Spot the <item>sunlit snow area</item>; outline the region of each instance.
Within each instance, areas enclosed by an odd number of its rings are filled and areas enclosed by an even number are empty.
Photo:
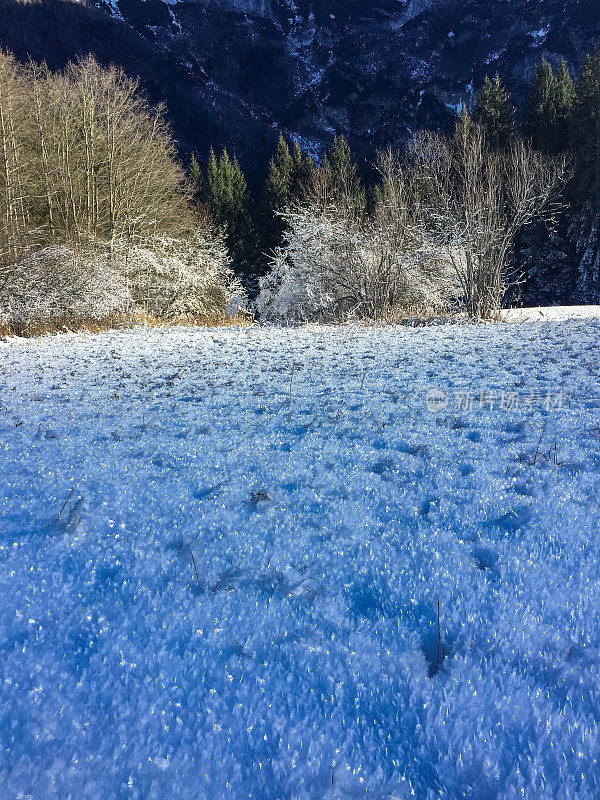
[[[0,346],[0,797],[4,800],[289,800],[436,798],[570,800],[600,797],[600,355],[600,319],[579,319],[418,328],[155,329],[8,341]]]

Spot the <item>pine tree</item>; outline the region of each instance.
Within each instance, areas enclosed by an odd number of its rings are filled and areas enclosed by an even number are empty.
[[[190,161],[188,176],[193,195],[196,199],[200,199],[202,195],[203,184],[202,172],[196,156],[193,152]]]
[[[267,202],[271,209],[276,211],[282,209],[288,201],[291,181],[293,173],[295,170],[295,165],[287,143],[280,132],[276,155],[271,160],[269,166],[269,171],[265,187],[265,193]]]
[[[214,150],[211,146],[207,167],[207,181],[205,187],[203,198],[209,207],[218,222],[222,222],[221,215],[221,211],[223,192],[223,182],[219,163]]]
[[[261,253],[266,254],[271,253],[281,244],[286,225],[279,213],[300,196],[303,185],[308,181],[314,169],[314,162],[310,156],[304,156],[299,142],[295,140],[291,149],[281,133],[280,134],[276,153],[270,162],[268,175],[264,187],[262,210],[259,217],[257,226],[260,232],[259,248]],[[259,264],[259,269],[268,265],[263,259],[264,264]]]
[[[600,43],[595,51],[586,58],[582,72],[576,88],[577,98],[575,116],[575,125],[578,159],[582,179],[581,183],[585,190],[590,190],[594,199],[597,211],[600,215]]]
[[[339,135],[334,138],[333,145],[326,158],[328,168],[334,176],[344,177],[349,176],[354,184],[358,186],[357,169],[353,161],[351,151],[348,143],[343,135]]]
[[[525,129],[534,146],[546,152],[557,153],[568,148],[575,102],[575,88],[566,63],[562,61],[556,76],[547,59],[543,58],[534,75],[525,107]]]
[[[271,213],[282,209],[292,200],[294,196],[298,196],[302,183],[308,179],[314,169],[313,159],[309,156],[304,156],[299,142],[295,140],[291,150],[282,135],[280,134],[276,155],[270,161],[268,176],[265,185],[265,198]]]
[[[247,185],[237,158],[231,159],[225,148],[218,160],[213,149],[211,149],[208,163],[205,199],[216,220],[220,224],[231,225],[247,210]]]
[[[543,57],[533,76],[530,90],[525,105],[525,123],[526,131],[531,140],[534,147],[544,150],[550,149],[550,140],[549,133],[554,124],[555,114],[555,98],[556,94],[555,77],[550,63]]]
[[[488,141],[492,147],[506,147],[514,137],[515,127],[514,117],[516,108],[509,102],[509,96],[500,79],[498,73],[492,82],[487,75],[477,97],[473,111],[473,120],[483,127]]]
[[[297,177],[299,177],[305,168],[306,163],[298,140],[294,140],[291,154],[293,174]],[[312,163],[312,159],[308,155],[307,159]]]
[[[207,176],[203,194],[203,200],[211,211],[216,222],[226,228],[227,242],[235,270],[239,273],[246,274],[250,271],[255,247],[252,221],[249,209],[249,201],[246,181],[237,158],[231,158],[225,148],[218,159],[211,147],[207,169]]]
[[[362,205],[365,201],[365,193],[360,180],[357,167],[353,159],[349,144],[343,135],[337,135],[329,152],[323,160],[321,170],[326,179],[327,189],[332,202],[355,205]]]
[[[572,133],[571,129],[573,122],[573,114],[577,98],[577,94],[574,83],[564,58],[560,63],[556,79],[556,132],[558,149],[561,150],[567,146]]]

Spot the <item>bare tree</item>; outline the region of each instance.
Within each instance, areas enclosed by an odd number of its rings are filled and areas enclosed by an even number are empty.
[[[512,251],[519,231],[545,213],[550,213],[568,174],[568,165],[564,158],[550,158],[534,150],[522,140],[515,140],[505,149],[492,149],[487,142],[483,130],[471,120],[464,109],[452,140],[430,133],[418,135],[409,146],[413,172],[423,194],[422,208],[427,218],[432,245],[453,268],[461,286],[466,310],[472,318],[491,317],[500,307],[509,282],[508,270]]]
[[[34,154],[34,167],[41,180],[42,190],[39,196],[35,195],[31,198],[34,216],[43,224],[47,221],[49,236],[51,240],[56,234],[55,192],[56,166],[51,157],[54,142],[51,123],[52,115],[52,100],[54,87],[51,74],[45,65],[39,65],[31,62],[28,71],[28,93],[32,100],[31,111],[33,117],[30,132],[32,143],[31,149]]]
[[[177,161],[174,143],[161,109],[151,109],[136,84],[115,67],[102,68],[92,57],[67,67],[64,73],[52,74],[43,66],[19,67],[11,56],[0,53],[0,318],[22,332],[52,320],[95,318],[142,309],[165,318],[225,319],[228,306],[242,291],[231,273],[229,259],[221,237],[208,219],[199,219],[190,205],[183,172]]]
[[[25,145],[28,124],[26,98],[23,92],[17,65],[13,57],[0,51],[0,221],[0,253],[6,258],[16,258],[21,254],[26,246],[26,236],[30,223],[27,204],[27,199],[31,189],[29,180],[31,172]]]

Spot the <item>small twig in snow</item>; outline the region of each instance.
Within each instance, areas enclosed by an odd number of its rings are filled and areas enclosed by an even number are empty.
[[[437,604],[437,619],[438,631],[437,654],[436,663],[439,668],[440,658],[441,634],[440,610],[440,602],[438,599]]]
[[[199,573],[198,572],[195,559],[192,548],[190,546],[190,551],[193,564],[196,576],[198,583],[200,583]]]
[[[296,362],[293,362],[292,367],[292,372],[291,372],[289,388],[287,404],[289,406],[291,405],[292,391],[293,379],[296,366]]]
[[[55,520],[56,524],[59,520],[64,510],[71,499],[73,490],[71,489],[69,493]]]

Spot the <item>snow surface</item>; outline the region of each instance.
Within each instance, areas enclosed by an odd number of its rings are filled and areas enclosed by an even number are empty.
[[[501,311],[501,320],[512,322],[537,321],[543,320],[548,321],[559,321],[567,319],[582,318],[600,318],[600,305],[584,305],[582,306],[557,306],[514,308]]]
[[[598,386],[600,319],[391,329],[346,328],[147,330],[0,343],[0,798],[161,800],[325,798],[436,798],[568,800],[600,797],[600,571],[600,395]],[[432,387],[446,393],[447,407],[428,412],[425,398]],[[483,391],[485,402],[459,411],[456,398]],[[489,398],[516,392],[520,406],[506,409]]]

